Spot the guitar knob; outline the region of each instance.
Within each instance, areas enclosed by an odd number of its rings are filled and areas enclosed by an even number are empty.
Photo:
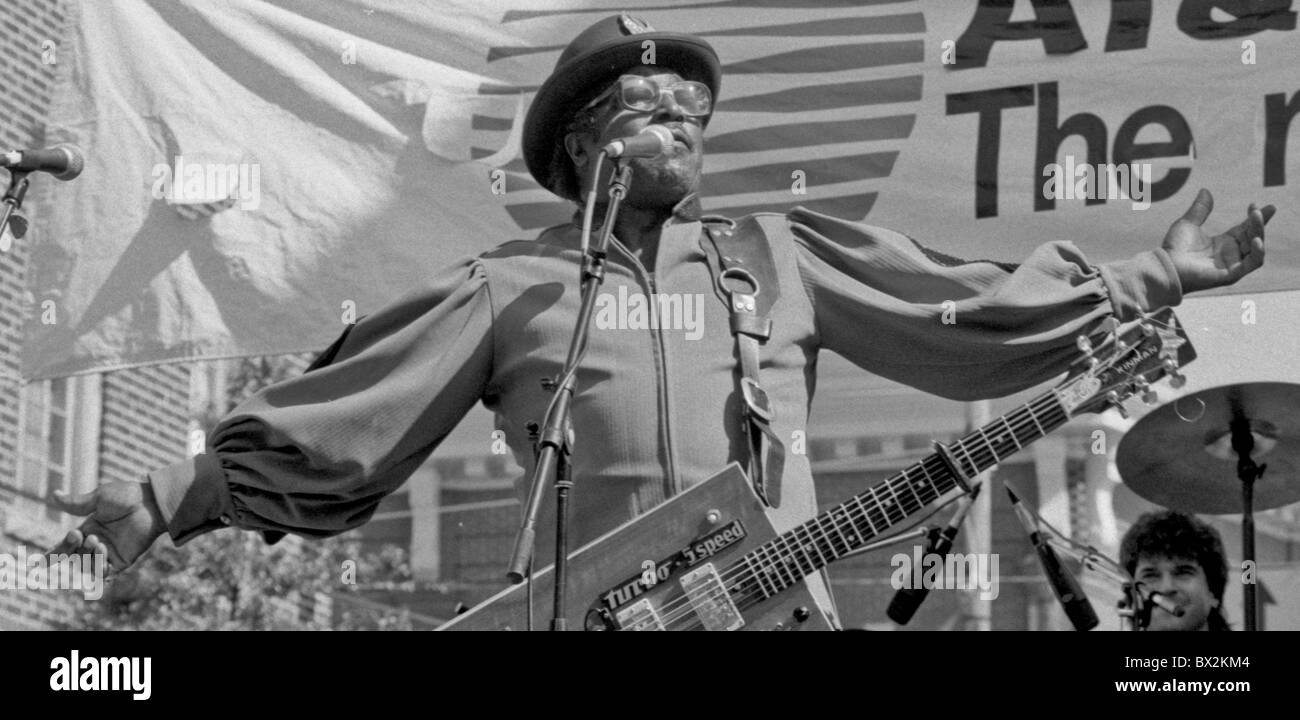
[[[811,617],[811,613],[806,606],[800,606],[794,610],[793,615],[796,622],[801,623],[805,622]]]
[[[584,619],[584,630],[589,631],[608,631],[616,627],[608,611],[603,609],[593,609],[588,612]]]

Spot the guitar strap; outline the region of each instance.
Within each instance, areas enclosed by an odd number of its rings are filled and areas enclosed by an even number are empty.
[[[779,507],[781,499],[781,482],[785,459],[785,447],[771,427],[774,411],[760,381],[760,349],[772,333],[771,311],[780,294],[775,266],[767,236],[756,219],[750,216],[737,223],[721,216],[703,216],[705,231],[700,242],[715,282],[715,292],[728,308],[738,361],[737,384],[740,401],[740,421],[748,450],[747,470],[759,498],[771,508]]]

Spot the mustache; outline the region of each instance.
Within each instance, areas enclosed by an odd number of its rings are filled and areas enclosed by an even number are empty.
[[[680,139],[689,149],[694,150],[698,144],[702,144],[702,140],[698,143],[687,128],[687,124],[682,122],[671,122],[667,123],[657,123],[671,132],[675,139]]]

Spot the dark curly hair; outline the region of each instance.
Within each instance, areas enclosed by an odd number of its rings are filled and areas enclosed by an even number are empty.
[[[1195,560],[1205,574],[1208,588],[1219,602],[1219,606],[1211,610],[1208,619],[1209,630],[1230,630],[1222,609],[1227,575],[1226,555],[1220,535],[1214,528],[1191,516],[1168,510],[1143,514],[1124,536],[1120,550],[1121,562],[1131,576],[1135,573],[1140,557],[1163,557]]]

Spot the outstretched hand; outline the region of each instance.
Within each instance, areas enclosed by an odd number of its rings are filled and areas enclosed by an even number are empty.
[[[53,498],[57,506],[66,512],[87,518],[79,528],[71,530],[62,542],[50,552],[54,553],[80,553],[105,554],[111,568],[116,572],[129,567],[166,531],[165,522],[149,484],[134,482],[108,482],[90,492],[78,495],[53,494]]]
[[[1230,285],[1262,266],[1265,254],[1264,228],[1277,209],[1270,204],[1260,209],[1253,203],[1249,206],[1246,219],[1220,235],[1208,236],[1202,226],[1214,207],[1213,195],[1207,190],[1201,189],[1187,212],[1172,224],[1162,243],[1173,262],[1185,293]]]

